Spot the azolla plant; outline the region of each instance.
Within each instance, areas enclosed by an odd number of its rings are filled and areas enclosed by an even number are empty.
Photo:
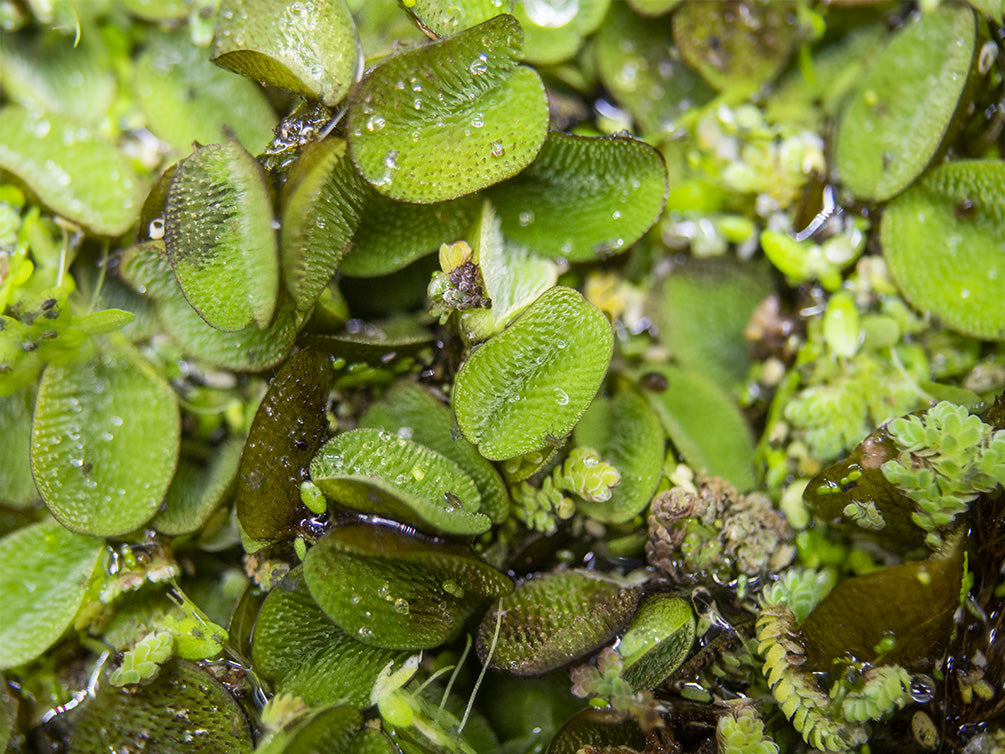
[[[1002,751],[1005,747],[1005,500],[1005,221],[1003,4],[998,0],[900,2],[721,0],[0,0],[0,749],[9,752],[679,753],[764,754],[781,751]]]

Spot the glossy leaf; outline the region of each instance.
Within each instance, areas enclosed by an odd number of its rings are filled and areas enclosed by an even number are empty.
[[[599,521],[617,523],[628,521],[644,510],[654,493],[662,472],[665,437],[660,419],[643,398],[634,392],[625,392],[612,399],[596,399],[575,428],[574,439],[576,445],[593,448],[602,460],[613,465],[621,474],[621,481],[613,490],[609,500],[602,502],[577,500],[577,507],[588,516]]]
[[[517,176],[491,190],[491,199],[499,215],[506,238],[541,255],[566,258],[571,261],[589,261],[625,250],[652,226],[662,211],[667,191],[666,169],[660,153],[648,144],[628,138],[593,138],[551,132],[535,161]]]
[[[295,695],[312,707],[344,702],[360,708],[369,706],[371,690],[379,674],[392,660],[397,666],[406,659],[407,653],[374,647],[357,641],[333,623],[317,604],[305,586],[302,573],[298,570],[289,576],[289,580],[270,592],[260,611],[255,625],[252,657],[256,669],[272,684],[276,692]]]
[[[574,290],[559,286],[543,294],[506,330],[490,339],[473,353],[458,373],[452,394],[452,404],[462,432],[489,460],[502,460],[545,448],[550,438],[561,438],[568,434],[594,397],[606,373],[613,346],[613,337],[610,325],[603,314]]]
[[[521,676],[541,674],[568,664],[607,643],[628,624],[641,594],[640,587],[629,587],[596,573],[580,570],[567,570],[528,578],[518,584],[512,595],[503,598],[483,617],[475,642],[479,659],[490,668]],[[499,624],[498,641],[493,640]]]
[[[58,640],[70,626],[84,599],[89,581],[101,563],[105,548],[102,540],[71,533],[54,521],[48,520],[20,529],[0,540],[0,615],[0,670],[18,666],[39,656]]]
[[[516,19],[503,15],[444,40],[394,56],[368,73],[353,96],[348,117],[350,155],[363,176],[381,193],[395,199],[419,203],[439,202],[468,194],[512,176],[532,161],[545,137],[548,115],[543,86],[536,71],[516,65],[522,45],[522,33]],[[449,151],[451,160],[439,159]]]
[[[752,94],[779,74],[785,66],[797,41],[797,27],[789,18],[791,9],[783,5],[747,0],[732,0],[710,3],[699,0],[686,0],[673,14],[673,37],[682,58],[719,91],[731,91],[740,94]]]
[[[100,235],[117,236],[127,231],[134,222],[141,204],[142,182],[127,158],[110,144],[71,119],[53,114],[37,115],[17,107],[5,107],[0,112],[0,169],[8,171],[22,181],[54,212]]]
[[[882,219],[881,234],[884,256],[901,290],[914,306],[937,317],[951,328],[982,339],[1005,340],[1005,303],[997,281],[1005,281],[1005,263],[998,240],[1005,230],[1005,169],[997,160],[951,162],[936,168],[890,204]]]
[[[232,440],[215,450],[213,458],[204,465],[182,456],[166,494],[162,508],[150,523],[157,531],[170,536],[193,533],[202,527],[220,505],[227,494],[233,487],[237,474],[243,445],[240,440]]]
[[[464,548],[423,541],[406,535],[392,528],[358,524],[338,527],[330,531],[308,551],[304,564],[304,579],[315,600],[333,621],[351,636],[371,645],[393,649],[420,649],[434,647],[456,636],[468,615],[484,601],[510,593],[513,587],[508,577],[472,555]]]
[[[505,0],[461,0],[461,2],[438,0],[415,0],[401,5],[419,26],[435,37],[448,37],[489,20],[509,9]]]
[[[125,750],[141,739],[151,749],[164,754],[207,754],[225,751],[235,754],[251,753],[253,747],[249,724],[242,710],[224,687],[205,671],[185,661],[175,660],[161,670],[156,679],[146,685],[136,685],[121,689],[109,684],[102,684],[82,712],[73,731],[69,748],[70,754],[87,754],[102,750]]]
[[[310,99],[319,100],[329,106],[338,105],[353,84],[359,61],[358,39],[350,10],[344,0],[301,0],[278,8],[268,0],[223,0],[218,11],[211,59],[218,65],[268,85],[286,89]]]
[[[30,433],[32,421],[32,409],[34,402],[34,391],[22,390],[7,396],[0,396],[0,437],[4,437],[3,460],[0,464],[0,502],[17,507],[26,507],[39,498],[32,475],[30,461]]]
[[[122,255],[119,271],[122,276],[135,290],[145,293],[154,303],[159,323],[185,354],[209,365],[240,372],[263,370],[279,363],[289,351],[302,320],[293,310],[292,305],[281,305],[271,325],[264,330],[253,324],[235,332],[225,332],[208,325],[186,301],[171,269],[162,241],[153,241],[129,248]]]
[[[632,3],[614,2],[603,24],[594,37],[594,51],[597,63],[597,75],[615,101],[631,113],[639,131],[645,134],[659,134],[675,129],[674,124],[684,112],[711,99],[714,92],[699,75],[683,63],[675,53],[670,25],[636,15],[629,7]]]
[[[659,328],[660,338],[680,366],[687,370],[706,375],[729,391],[746,379],[750,364],[747,341],[744,331],[758,304],[772,292],[773,286],[765,268],[749,263],[740,264],[727,258],[717,257],[706,259],[694,259],[677,266],[665,280],[654,301],[653,316]]]
[[[954,612],[959,605],[963,555],[956,552],[947,556],[885,568],[840,582],[812,611],[802,625],[809,667],[818,670],[831,669],[833,660],[850,655],[865,662],[895,663],[911,669],[929,669],[932,657],[938,656],[949,636]]]
[[[236,511],[242,527],[250,537],[261,540],[277,539],[294,533],[302,520],[311,516],[300,498],[300,484],[307,479],[307,467],[330,433],[325,412],[331,377],[330,358],[317,351],[306,349],[293,354],[273,380],[254,417],[241,459],[235,494]]]
[[[509,512],[509,497],[498,471],[478,453],[476,448],[462,437],[454,437],[454,421],[450,410],[427,390],[412,382],[398,382],[380,402],[372,404],[360,419],[359,427],[381,429],[421,444],[455,462],[474,482],[481,498],[481,510],[495,524],[504,522]]]
[[[168,190],[165,217],[165,246],[173,269],[187,300],[208,324],[224,331],[238,331],[254,321],[263,329],[268,325],[275,311],[279,280],[276,236],[273,228],[271,199],[264,170],[238,143],[228,141],[222,145],[203,146],[179,164]]]
[[[747,491],[755,487],[754,464],[754,445],[750,429],[732,397],[701,375],[672,367],[658,367],[651,372],[666,379],[666,388],[661,391],[648,393],[650,404],[660,416],[668,435],[685,460],[695,471],[724,478],[741,491]]]
[[[585,38],[595,32],[604,20],[613,0],[524,0],[515,4],[512,11],[524,30],[525,36],[524,60],[539,65],[553,65],[568,60],[580,49]]]
[[[144,52],[137,62],[133,88],[150,130],[180,153],[189,153],[194,141],[205,144],[219,143],[232,134],[248,151],[257,152],[270,141],[276,116],[268,100],[257,84],[240,78],[215,66],[206,59],[205,50],[194,45],[186,34],[173,33],[152,35]]]
[[[622,676],[635,690],[651,690],[660,685],[683,664],[695,640],[696,628],[694,612],[686,600],[665,594],[651,596],[641,604],[622,640],[618,650],[624,661]]]
[[[425,446],[391,433],[375,429],[356,429],[337,436],[324,445],[310,464],[310,478],[331,500],[364,513],[385,517],[432,532],[461,535],[481,534],[491,527],[490,519],[480,513],[481,497],[473,480],[455,462]]]
[[[36,400],[31,439],[32,470],[38,490],[53,516],[70,530],[97,536],[118,536],[135,530],[153,517],[171,481],[177,461],[181,422],[175,397],[170,387],[137,352],[124,345],[102,351],[85,365],[49,366],[43,374]]]
[[[308,311],[333,275],[354,234],[363,215],[366,193],[365,184],[356,173],[347,156],[345,142],[338,138],[307,144],[290,172],[281,194],[282,216],[280,250],[284,283],[300,310]]]
[[[835,167],[839,180],[859,199],[885,201],[903,190],[924,170],[939,148],[966,85],[976,46],[976,26],[973,10],[963,5],[946,5],[916,17],[898,31],[884,51],[877,57],[845,109],[837,130],[834,151]]]

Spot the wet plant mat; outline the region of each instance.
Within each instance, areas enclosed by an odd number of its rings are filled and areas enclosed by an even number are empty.
[[[0,0],[0,752],[304,754],[770,754],[778,752],[993,752],[1005,749],[1005,255],[1005,4],[984,0]]]

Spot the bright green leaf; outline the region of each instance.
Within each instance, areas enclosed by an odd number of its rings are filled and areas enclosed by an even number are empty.
[[[131,532],[151,519],[163,499],[176,466],[181,423],[174,393],[168,385],[138,353],[124,345],[106,349],[86,364],[69,367],[49,366],[43,374],[36,400],[31,439],[32,470],[39,492],[54,517],[70,530],[97,536],[116,536]]]
[[[183,456],[179,460],[178,467],[165,496],[163,507],[151,522],[151,527],[168,536],[193,533],[203,526],[233,486],[241,456],[242,443],[235,439],[214,450],[213,456],[207,464],[200,464]]]
[[[350,154],[361,174],[381,193],[406,202],[435,203],[465,195],[513,176],[534,159],[544,139],[548,120],[547,102],[539,75],[532,69],[516,65],[522,45],[522,33],[516,19],[503,15],[444,40],[391,57],[368,74],[352,97],[348,118]]]

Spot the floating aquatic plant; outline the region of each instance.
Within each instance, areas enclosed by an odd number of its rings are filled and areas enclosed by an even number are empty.
[[[576,752],[991,749],[1002,739],[1005,428],[1005,317],[1001,303],[1001,2],[908,3],[657,0],[100,0],[0,0],[0,745],[2,751],[181,751],[519,754]]]

